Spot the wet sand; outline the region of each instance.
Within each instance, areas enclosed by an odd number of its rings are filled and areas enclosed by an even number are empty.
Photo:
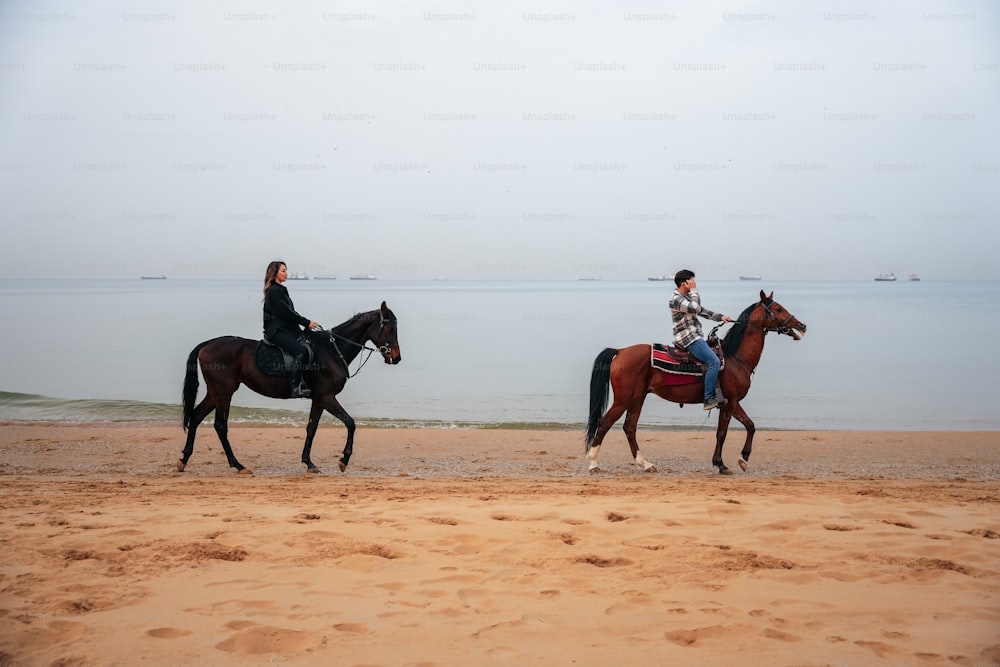
[[[308,475],[300,462],[303,428],[232,427],[235,454],[255,474],[238,475],[228,467],[212,428],[203,428],[186,472],[175,472],[184,436],[179,426],[11,424],[0,425],[0,665],[434,665],[525,664],[1000,665],[1000,433],[758,432],[747,473],[735,466],[744,433],[731,431],[724,458],[736,474],[721,477],[709,466],[715,436],[709,431],[640,433],[642,452],[659,470],[645,474],[633,464],[620,430],[610,434],[601,453],[601,474],[588,474],[581,433],[549,431],[359,429],[348,472],[336,471],[345,430],[323,425],[311,458],[325,473]]]

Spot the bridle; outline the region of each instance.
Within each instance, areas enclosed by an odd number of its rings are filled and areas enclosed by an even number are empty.
[[[375,348],[369,347],[366,342],[360,343],[335,333],[332,328],[328,331],[329,337],[329,341],[333,346],[344,365],[348,370],[348,379],[352,378],[357,375],[368,361],[373,353],[377,351],[386,359],[391,350],[385,328],[386,319],[380,310],[379,328],[383,344]],[[340,349],[336,339],[343,341],[360,348],[359,352],[364,351],[368,352],[363,361],[360,362],[356,371],[350,374],[349,364]]]
[[[758,326],[764,330],[765,334],[769,331],[774,331],[779,334],[791,335],[792,330],[789,324],[796,318],[790,312],[787,318],[775,327],[771,328],[761,325],[755,325],[747,321],[747,324],[751,326]],[[775,304],[774,299],[769,299],[766,303],[762,301],[760,305],[764,306],[765,310],[765,322],[767,315],[773,319],[778,320],[777,316],[771,309]]]
[[[733,324],[742,324],[746,326],[761,329],[765,337],[768,332],[773,331],[779,334],[791,335],[792,329],[789,325],[796,317],[790,313],[786,319],[775,326],[771,327],[766,325],[767,319],[770,318],[777,321],[779,317],[771,310],[775,303],[774,299],[769,299],[765,301],[760,301],[756,303],[750,314],[759,306],[764,308],[764,324],[758,324],[751,322],[749,316],[745,319],[736,320],[731,322]],[[737,354],[733,354],[732,357],[739,361],[753,373],[754,368]],[[716,332],[724,323],[720,323],[710,332],[714,335]]]
[[[780,334],[791,335],[792,328],[788,325],[796,318],[790,312],[788,318],[776,326],[770,327],[763,324],[757,324],[750,321],[749,317],[745,319],[734,320],[729,323],[734,324],[742,324],[746,326],[763,329],[765,336],[767,332],[773,331]],[[776,303],[772,299],[765,302],[763,301],[757,302],[754,306],[754,311],[758,305],[764,307],[765,313],[765,323],[768,317],[777,320],[777,315],[771,309]],[[721,323],[712,329],[711,334],[715,334],[725,323]]]

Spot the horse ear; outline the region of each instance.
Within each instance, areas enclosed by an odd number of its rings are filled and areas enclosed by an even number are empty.
[[[765,302],[767,298],[763,290],[760,290],[760,298],[761,302]]]
[[[768,297],[768,299],[769,301],[773,301],[773,289]]]
[[[386,302],[383,300],[380,307],[380,311],[383,316],[386,316],[388,313],[388,308]]]

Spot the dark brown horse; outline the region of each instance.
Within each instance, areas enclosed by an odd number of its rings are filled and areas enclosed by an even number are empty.
[[[687,384],[669,384],[664,373],[651,366],[651,345],[640,344],[617,350],[608,347],[597,356],[592,373],[590,392],[590,410],[586,440],[586,448],[590,472],[600,472],[597,457],[605,435],[622,414],[626,414],[624,428],[635,463],[648,472],[656,472],[656,468],[641,456],[636,438],[636,430],[641,410],[647,394],[653,393],[673,403],[701,405],[703,396],[703,379]],[[716,434],[716,445],[712,461],[721,474],[731,474],[722,457],[722,450],[731,418],[735,416],[745,427],[747,435],[739,465],[745,472],[751,451],[755,426],[739,403],[750,390],[751,376],[760,360],[766,334],[770,331],[788,335],[798,341],[805,332],[807,326],[800,322],[770,296],[761,291],[759,300],[745,309],[723,340],[723,348],[726,364],[719,377],[719,385],[728,402],[719,409],[719,419]],[[614,393],[614,401],[607,411],[609,380]]]
[[[192,454],[198,425],[214,410],[215,416],[214,426],[231,467],[244,474],[251,473],[234,456],[228,437],[228,421],[232,396],[241,384],[262,395],[274,398],[291,398],[291,377],[267,376],[256,366],[255,353],[258,341],[232,336],[224,336],[200,343],[189,354],[183,392],[183,425],[188,434],[181,459],[177,463],[178,471],[183,472]],[[401,359],[398,342],[396,317],[383,301],[378,310],[358,314],[330,330],[306,332],[316,355],[303,377],[311,389],[312,401],[302,458],[308,472],[320,472],[310,459],[311,446],[323,411],[327,411],[342,421],[347,429],[347,442],[338,466],[343,473],[353,452],[355,422],[335,398],[351,375],[348,365],[364,350],[375,351],[365,345],[369,341],[376,345],[386,364],[398,364]],[[207,392],[205,398],[195,406],[199,386],[198,375],[199,366],[205,381]]]

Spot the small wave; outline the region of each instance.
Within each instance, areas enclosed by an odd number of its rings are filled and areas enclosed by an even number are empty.
[[[65,399],[29,394],[0,391],[0,421],[17,422],[100,423],[108,422],[182,424],[182,409],[179,404],[103,399]],[[538,421],[501,422],[403,418],[375,418],[355,417],[358,426],[370,428],[484,430],[524,430],[585,431],[586,425],[581,422]],[[305,427],[308,420],[308,412],[297,410],[232,406],[230,413],[230,423]],[[683,425],[660,425],[650,424],[643,427],[646,431],[678,431],[701,430],[709,427],[694,427]],[[323,423],[340,423],[332,417],[324,414]]]
[[[97,399],[67,399],[11,392],[0,392],[0,421],[40,421],[73,423],[108,422],[182,423],[182,410],[180,404],[171,404],[123,400]],[[231,409],[230,422],[286,425],[306,424],[307,417],[305,413],[287,410],[235,406]]]
[[[68,399],[12,392],[0,392],[0,421],[24,422],[99,423],[104,422],[165,423],[180,424],[182,420],[182,407],[178,404],[171,404],[125,400],[93,399]],[[565,424],[553,422],[536,423],[524,422],[514,423],[468,422],[396,418],[356,418],[357,425],[378,428],[485,429],[582,430],[583,424]],[[232,406],[230,413],[230,423],[270,425],[305,426],[308,420],[308,413],[295,410]],[[336,423],[335,419],[324,414],[324,420]]]

